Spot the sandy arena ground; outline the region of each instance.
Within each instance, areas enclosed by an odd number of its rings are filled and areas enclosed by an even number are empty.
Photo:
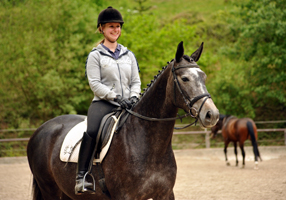
[[[228,153],[231,166],[225,166],[223,148],[215,149],[179,150],[175,151],[178,169],[177,179],[174,190],[176,199],[179,200],[269,200],[279,200],[286,199],[286,147],[259,147],[263,162],[259,162],[259,169],[254,171],[253,153],[251,148],[246,148],[246,166],[243,170],[241,167],[241,155],[239,150],[239,167],[234,166],[235,162],[233,150],[233,147],[228,147]],[[0,200],[31,200],[32,176],[29,169],[26,157],[16,157],[12,158],[0,158]]]

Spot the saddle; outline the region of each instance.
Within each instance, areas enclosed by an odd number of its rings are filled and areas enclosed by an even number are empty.
[[[115,110],[115,111],[104,116],[101,121],[98,133],[96,140],[96,147],[97,145],[95,156],[95,162],[99,162],[103,159],[100,159],[100,152],[108,145],[107,149],[108,148],[109,148],[110,143],[114,133],[117,133],[125,122],[129,115],[129,113],[125,111],[127,110],[121,110],[123,109],[119,108]]]
[[[97,151],[93,153],[93,157],[95,157],[98,159],[94,159],[92,163],[96,166],[96,163],[101,163],[106,155],[110,146],[114,133],[118,132],[126,120],[129,115],[129,113],[119,108],[106,115],[101,121],[101,122],[97,138],[96,139]],[[87,119],[75,125],[67,134],[63,142],[60,152],[60,160],[67,163],[72,162],[78,163],[78,156],[82,139],[82,135],[87,128]]]

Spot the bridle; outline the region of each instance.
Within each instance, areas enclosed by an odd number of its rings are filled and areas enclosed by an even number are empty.
[[[176,62],[173,62],[172,71],[174,82],[177,84],[174,84],[174,98],[176,101],[176,85],[180,93],[183,97],[185,103],[188,107],[190,110],[191,116],[194,118],[196,118],[200,112],[202,107],[207,99],[211,97],[209,93],[202,94],[195,97],[191,99],[190,99],[188,95],[185,94],[181,88],[181,86],[179,82],[176,74],[175,71],[179,69],[186,68],[199,68],[199,66],[195,64],[196,65],[192,64],[180,66],[179,64],[175,69],[174,64]],[[198,112],[197,111],[193,106],[197,101],[205,97],[206,97],[202,104],[201,104],[200,108]],[[195,111],[195,113],[194,115],[192,111]],[[189,104],[188,102],[189,100]]]
[[[185,103],[188,107],[190,110],[189,114],[190,112],[191,117],[196,118],[195,122],[192,123],[182,128],[176,128],[175,126],[175,129],[182,129],[190,126],[193,124],[197,123],[199,117],[198,117],[204,104],[208,98],[212,98],[211,97],[209,93],[205,93],[197,96],[191,99],[190,98],[189,96],[184,93],[179,82],[176,74],[175,71],[179,69],[186,68],[198,68],[200,67],[196,64],[191,64],[180,66],[179,64],[175,69],[174,65],[175,61],[173,62],[172,71],[174,82],[177,84],[174,84],[174,98],[176,102],[176,87],[175,89],[176,85],[178,89],[183,98]],[[202,103],[198,111],[192,106],[196,103],[196,102],[205,97],[206,97]],[[189,100],[189,104],[188,102]]]
[[[176,85],[178,89],[183,98],[185,103],[190,110],[190,112],[182,116],[171,118],[152,118],[141,115],[131,110],[127,109],[125,110],[131,114],[142,119],[148,120],[151,121],[170,121],[184,118],[190,116],[197,119],[192,123],[187,125],[181,128],[176,128],[175,126],[175,129],[182,129],[190,126],[194,124],[196,124],[199,119],[199,117],[198,117],[204,104],[208,98],[212,98],[211,97],[209,93],[205,93],[197,96],[191,99],[190,98],[188,95],[186,95],[182,89],[175,72],[176,70],[184,68],[199,68],[199,66],[195,64],[184,65],[182,66],[178,65],[175,69],[174,65],[175,61],[173,61],[172,70],[173,78],[175,83],[174,86],[174,98],[176,102]],[[206,97],[202,103],[198,111],[193,107],[193,106],[196,102],[205,97]]]

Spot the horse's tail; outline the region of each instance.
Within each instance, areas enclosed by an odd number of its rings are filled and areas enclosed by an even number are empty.
[[[33,195],[33,200],[44,200],[44,199],[41,192],[37,182],[36,181],[34,177],[33,180],[33,193],[32,191]]]
[[[257,143],[255,135],[253,126],[251,122],[249,121],[247,121],[247,127],[249,135],[250,135],[253,148],[253,151],[256,159],[257,159],[258,156],[262,162],[261,156],[260,158],[260,154],[259,152]],[[254,160],[256,161],[258,160]]]

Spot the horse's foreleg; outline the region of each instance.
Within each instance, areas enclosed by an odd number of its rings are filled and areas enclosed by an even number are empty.
[[[225,157],[226,165],[229,166],[230,164],[227,157],[227,149],[229,142],[230,141],[225,141],[225,145],[224,149]]]
[[[243,161],[242,169],[243,168],[245,167],[245,156],[244,145],[242,144],[240,144],[240,148],[242,153]]]
[[[238,162],[237,151],[237,143],[235,142],[233,142],[234,146],[234,151],[236,158],[236,166],[238,166]]]

